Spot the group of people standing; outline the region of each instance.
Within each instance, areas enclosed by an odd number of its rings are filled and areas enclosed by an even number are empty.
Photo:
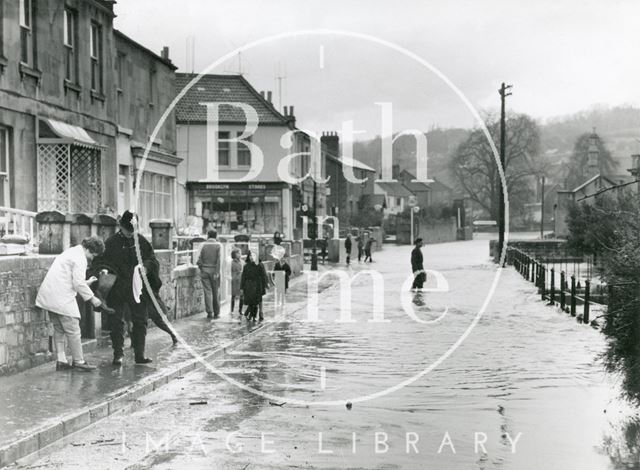
[[[231,313],[233,313],[237,301],[239,314],[243,314],[249,320],[264,321],[263,298],[269,288],[274,285],[272,278],[268,274],[264,265],[260,260],[257,252],[248,251],[244,263],[242,260],[241,251],[237,249],[231,252]],[[205,301],[205,308],[208,318],[217,319],[220,314],[220,305],[219,301],[221,245],[217,240],[217,233],[212,229],[208,234],[208,238],[203,244],[197,263],[200,271]],[[274,271],[285,271],[285,291],[288,287],[291,270],[285,255],[276,261]],[[274,244],[278,247],[283,240],[277,231],[274,237]],[[247,307],[244,314],[243,307]]]
[[[126,210],[119,221],[119,230],[104,242],[99,237],[89,237],[80,244],[65,251],[55,259],[40,287],[36,300],[36,306],[48,311],[53,328],[57,370],[76,369],[88,372],[97,368],[84,360],[81,343],[80,314],[76,296],[91,304],[96,310],[108,313],[114,365],[121,366],[124,359],[124,337],[126,321],[131,322],[130,335],[136,364],[149,364],[153,360],[145,355],[147,324],[149,318],[161,329],[170,335],[174,345],[178,343],[178,339],[166,320],[167,309],[159,294],[161,286],[160,267],[152,246],[144,236],[135,233],[136,215]],[[244,263],[239,249],[231,252],[231,314],[238,303],[238,313],[253,321],[264,320],[263,297],[274,283],[256,252],[248,251]],[[210,229],[197,261],[203,288],[207,318],[217,319],[220,314],[219,294],[222,250],[215,231]],[[421,289],[426,279],[421,251],[422,239],[417,238],[411,256],[411,264],[414,275],[412,290]],[[371,255],[373,239],[369,237],[365,244],[359,235],[356,240],[359,263],[364,253],[365,261],[373,262]],[[284,271],[285,293],[289,286],[291,270],[285,254],[276,258],[274,271]],[[350,265],[353,242],[350,233],[345,239],[346,261]],[[72,362],[68,361],[65,351],[67,343],[71,348]],[[274,243],[278,247],[283,239],[276,233]]]
[[[366,244],[363,240],[364,237],[359,235],[355,237],[357,249],[358,262],[361,262],[364,254],[364,262],[373,262],[372,257],[372,246],[375,241],[370,237],[367,239]],[[350,265],[351,259],[351,255],[353,243],[351,234],[347,234],[345,240],[346,262],[347,265]]]

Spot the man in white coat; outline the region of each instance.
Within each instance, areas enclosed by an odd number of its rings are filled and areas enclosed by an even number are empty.
[[[83,240],[81,244],[66,250],[55,259],[41,284],[36,300],[36,306],[48,311],[54,331],[53,337],[57,356],[56,370],[64,370],[73,368],[83,371],[93,371],[96,367],[89,364],[84,360],[81,341],[80,318],[80,313],[76,299],[77,294],[97,308],[101,306],[101,302],[94,294],[89,286],[96,278],[85,279],[88,264],[94,257],[103,253],[104,247],[102,240],[96,237],[91,237]],[[71,364],[67,361],[65,352],[67,341],[70,347],[73,360]]]

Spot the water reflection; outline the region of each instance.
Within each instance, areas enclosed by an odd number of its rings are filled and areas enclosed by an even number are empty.
[[[610,458],[611,468],[615,470],[640,470],[640,416],[635,416],[613,425],[610,433],[604,437],[601,451]]]

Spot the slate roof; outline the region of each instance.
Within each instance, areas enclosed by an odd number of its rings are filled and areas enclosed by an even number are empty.
[[[345,165],[354,168],[360,169],[371,172],[375,173],[376,170],[365,164],[355,159],[350,158],[342,156],[343,157],[337,157],[332,154],[327,153],[327,157],[333,161],[340,163],[341,165]]]
[[[251,106],[257,111],[260,124],[286,126],[288,122],[286,118],[274,108],[272,104],[262,97],[242,75],[226,75],[208,74],[202,76],[185,94],[178,102],[176,106],[176,119],[178,123],[205,123],[207,119],[207,108],[199,103],[206,102],[238,102],[245,103]],[[233,106],[220,106],[220,123],[246,124],[245,114],[240,108]],[[179,94],[198,74],[176,73],[176,89]]]
[[[374,183],[388,195],[398,197],[407,197],[412,196],[412,193],[399,182],[386,182],[388,183],[380,182]]]
[[[414,182],[410,180],[415,179],[415,175],[405,169],[399,174],[404,178],[409,178],[409,180],[402,183],[404,187],[408,189],[411,193],[416,194],[418,193],[431,191],[429,184],[422,182]]]

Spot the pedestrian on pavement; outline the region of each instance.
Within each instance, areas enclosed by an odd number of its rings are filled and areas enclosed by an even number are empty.
[[[346,260],[346,264],[350,266],[350,260],[352,245],[351,235],[347,234],[345,241]]]
[[[288,263],[288,258],[286,253],[281,260],[277,260],[274,267],[274,271],[284,271],[285,277],[284,276],[285,282],[285,286],[284,284],[285,292],[288,289],[290,277],[292,273],[290,265]]]
[[[358,236],[357,239],[358,260],[359,264],[360,263],[363,255],[364,244],[363,243],[362,236]]]
[[[242,315],[243,299],[241,295],[241,280],[244,263],[241,261],[240,250],[232,250],[231,257],[232,257],[231,270],[231,313],[233,313],[235,302],[237,298],[239,305],[238,313]]]
[[[200,270],[200,274],[205,300],[205,308],[209,319],[213,318],[215,319],[219,317],[220,309],[218,294],[220,282],[220,256],[221,246],[217,239],[217,232],[211,229],[208,233],[208,239],[203,243],[197,263]]]
[[[283,240],[282,236],[279,231],[276,231],[273,236],[274,244],[280,246]]]
[[[245,317],[250,320],[255,320],[262,297],[264,289],[264,279],[260,267],[257,262],[257,253],[248,253],[242,273],[241,280],[241,294],[247,309],[245,313]]]
[[[423,246],[423,242],[422,238],[417,238],[414,243],[414,248],[411,254],[411,262],[412,272],[414,276],[414,280],[411,289],[416,291],[422,289],[423,285],[426,280],[426,274],[424,270],[423,261],[423,255],[421,251],[421,247]]]
[[[85,302],[90,302],[96,308],[101,307],[101,302],[94,294],[89,285],[98,279],[93,277],[86,281],[88,262],[104,251],[104,243],[98,237],[91,237],[83,240],[81,244],[66,250],[55,259],[48,271],[39,289],[36,299],[36,306],[48,311],[50,320],[53,326],[53,337],[56,353],[56,370],[64,370],[73,368],[83,371],[91,371],[97,368],[87,363],[84,358],[82,348],[80,322],[80,312],[75,296],[80,295]],[[69,363],[65,353],[67,342],[70,346],[73,362]]]
[[[137,252],[134,226],[138,220],[135,214],[127,210],[122,215],[119,220],[119,231],[106,240],[104,253],[93,260],[92,267],[96,272],[105,269],[116,275],[116,280],[108,295],[107,302],[116,312],[110,316],[111,327],[110,334],[114,355],[113,364],[117,366],[123,365],[124,352],[125,309],[129,310],[132,322],[131,337],[135,355],[135,364],[147,364],[154,361],[145,356],[145,350],[148,316],[148,299],[142,293],[141,275],[144,271],[144,264],[156,259],[153,248],[147,239],[138,232],[137,237],[140,259]]]
[[[323,243],[321,247],[321,251],[322,263],[325,264],[325,260],[328,255],[329,236],[325,236],[323,239]]]
[[[178,339],[167,323],[166,320],[168,313],[168,309],[161,297],[159,291],[162,285],[159,271],[160,267],[158,260],[154,257],[143,262],[149,284],[152,290],[152,295],[150,295],[145,284],[142,292],[148,307],[148,316],[158,328],[170,335],[174,346],[178,345]],[[152,299],[154,298],[160,310],[157,309]]]
[[[373,239],[369,238],[366,243],[365,248],[365,257],[364,262],[366,263],[368,259],[370,263],[371,261],[372,263],[372,249]]]
[[[284,291],[275,290],[275,295],[277,296],[275,300],[275,305],[280,306],[284,305],[286,291],[288,290],[289,282],[292,271],[290,266],[287,261],[287,257],[286,252],[282,258],[283,259],[277,259],[273,271],[284,271]]]

